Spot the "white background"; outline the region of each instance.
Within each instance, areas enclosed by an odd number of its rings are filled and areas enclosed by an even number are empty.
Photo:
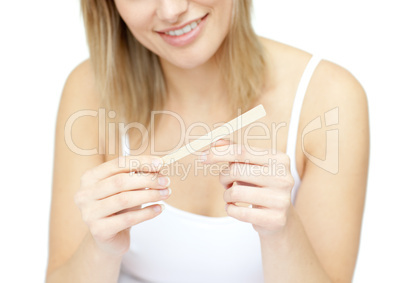
[[[58,103],[64,82],[71,70],[88,56],[78,0],[70,1],[39,0],[34,1],[3,1],[0,5],[0,38],[1,164],[1,193],[0,210],[1,224],[0,255],[2,264],[0,282],[43,282],[47,258],[48,223],[51,189],[54,131]],[[402,71],[402,22],[400,1],[342,0],[335,1],[315,0],[287,0],[275,1],[255,0],[255,27],[259,34],[317,54],[344,67],[353,73],[365,88],[369,99],[371,127],[371,152],[369,181],[360,252],[354,282],[402,282],[401,263],[402,245],[401,210],[402,188],[400,179],[401,139],[399,132],[401,121]]]

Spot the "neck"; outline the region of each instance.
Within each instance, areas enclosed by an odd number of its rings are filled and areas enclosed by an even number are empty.
[[[193,108],[195,107],[200,108],[216,105],[222,105],[222,103],[227,103],[227,91],[219,69],[217,63],[212,59],[202,65],[192,69],[182,69],[161,58],[161,65],[164,73],[168,94],[168,104]]]

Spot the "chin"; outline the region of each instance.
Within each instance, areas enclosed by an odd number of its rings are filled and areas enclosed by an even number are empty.
[[[171,64],[179,68],[190,70],[201,66],[207,63],[211,60],[213,59],[215,52],[214,53],[212,49],[210,52],[206,52],[205,49],[201,49],[201,51],[193,52],[187,54],[183,54],[176,56],[169,56],[167,59],[165,56],[164,60],[166,60]]]
[[[189,70],[194,69],[206,63],[207,60],[197,61],[193,59],[192,60],[184,61],[180,61],[170,62],[170,63],[179,68]]]

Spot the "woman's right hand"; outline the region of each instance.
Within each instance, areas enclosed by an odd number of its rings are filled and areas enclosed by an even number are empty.
[[[121,256],[129,249],[130,243],[130,228],[135,225],[142,222],[153,218],[161,213],[162,207],[158,204],[153,205],[143,208],[140,205],[167,199],[170,195],[171,191],[168,187],[170,183],[169,178],[160,174],[159,172],[163,164],[161,158],[150,156],[136,156],[134,157],[122,157],[106,162],[87,171],[81,178],[81,185],[80,189],[75,196],[75,203],[80,208],[83,220],[86,223],[93,238],[98,247],[104,251],[112,255]],[[123,161],[125,166],[120,165]]]

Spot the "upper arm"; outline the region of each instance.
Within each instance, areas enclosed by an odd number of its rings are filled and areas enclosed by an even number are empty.
[[[99,154],[84,155],[76,149],[99,149],[98,128],[98,117],[93,115],[99,110],[99,99],[95,91],[93,73],[89,61],[86,61],[73,70],[66,82],[60,102],[56,128],[52,197],[50,221],[48,273],[68,260],[76,249],[88,230],[81,218],[79,210],[74,203],[74,195],[80,187],[80,178],[85,171],[103,162],[103,156]]]
[[[306,154],[303,175],[295,206],[299,214],[312,245],[325,270],[335,282],[347,282],[352,280],[353,273],[358,251],[367,180],[369,155],[369,135],[368,104],[364,90],[354,77],[349,72],[334,64],[323,61],[318,67],[311,81],[305,104],[302,116],[302,123],[299,129],[299,136],[303,141],[303,148],[299,140],[299,147]],[[321,128],[311,127],[313,121],[321,120]]]

